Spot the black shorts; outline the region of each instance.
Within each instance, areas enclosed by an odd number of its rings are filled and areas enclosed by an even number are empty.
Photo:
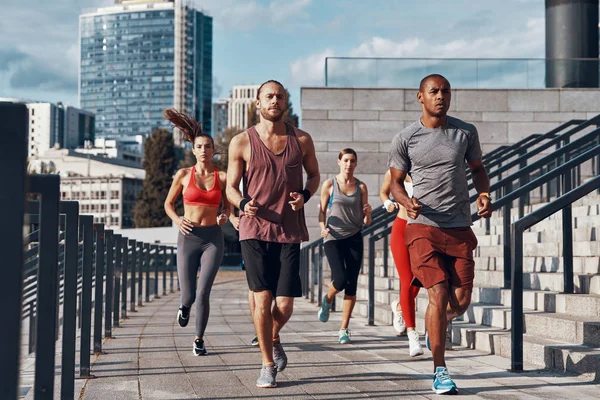
[[[240,241],[241,246],[241,250],[246,270],[246,275],[249,289],[253,291],[268,290],[272,292],[274,297],[280,296],[289,297],[302,297],[302,289],[299,271],[300,263],[300,244],[296,243],[281,243],[269,242],[253,239]]]

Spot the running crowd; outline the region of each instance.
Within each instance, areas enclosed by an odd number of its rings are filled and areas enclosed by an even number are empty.
[[[195,303],[195,335],[193,353],[198,356],[208,354],[203,339],[209,318],[211,289],[223,257],[224,241],[221,227],[229,220],[238,231],[249,291],[248,300],[256,334],[252,344],[261,347],[262,365],[256,385],[261,388],[276,387],[276,374],[286,368],[288,360],[279,333],[292,315],[295,297],[301,297],[300,262],[300,243],[309,240],[303,206],[319,191],[320,175],[313,141],[310,134],[283,122],[288,93],[281,83],[270,79],[258,88],[256,107],[260,114],[259,123],[234,137],[230,142],[227,172],[219,171],[212,163],[215,147],[212,137],[202,132],[201,124],[190,116],[173,109],[165,110],[165,116],[192,144],[197,163],[176,173],[164,204],[166,213],[179,228],[177,244],[177,267],[181,290],[181,304],[176,319],[183,328],[189,323],[191,308]],[[473,251],[478,244],[472,226],[465,162],[469,167],[478,196],[476,203],[480,217],[489,218],[492,212],[488,179],[475,126],[447,115],[451,98],[451,85],[442,75],[432,74],[422,79],[416,96],[422,107],[422,117],[395,135],[390,147],[388,165],[379,193],[384,209],[397,215],[392,227],[390,246],[400,280],[399,300],[392,303],[393,325],[397,332],[408,336],[410,357],[424,354],[415,322],[415,300],[421,286],[427,290],[429,301],[425,316],[425,342],[433,357],[433,391],[438,394],[457,394],[458,390],[447,369],[445,359],[447,327],[451,320],[463,314],[470,304],[474,275]],[[331,269],[331,281],[317,313],[319,321],[327,322],[335,295],[343,291],[343,310],[339,336],[339,344],[351,343],[349,323],[356,300],[357,284],[363,258],[362,228],[371,223],[372,206],[368,202],[368,187],[354,175],[359,156],[355,150],[345,147],[338,155],[339,174],[323,182],[320,188],[319,220],[326,258]],[[183,194],[184,216],[178,215],[173,204]]]

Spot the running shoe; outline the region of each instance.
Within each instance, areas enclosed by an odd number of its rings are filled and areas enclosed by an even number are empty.
[[[181,327],[186,327],[189,321],[190,309],[191,308],[181,305],[178,311],[177,318],[178,322]]]
[[[276,340],[273,344],[273,359],[277,366],[277,371],[281,372],[286,368],[288,359],[286,354],[280,342],[280,340]]]
[[[396,331],[400,334],[404,333],[406,330],[406,324],[405,322],[401,311],[397,311],[397,308],[399,301],[397,300],[391,303],[391,309],[393,313],[393,326]]]
[[[204,341],[201,339],[196,339],[194,342],[193,350],[193,354],[196,356],[206,355],[208,353],[207,352],[204,345]]]
[[[260,388],[273,388],[277,386],[276,380],[276,376],[278,371],[277,368],[277,364],[270,365],[264,365],[262,366],[259,378],[257,379],[256,386]]]
[[[259,343],[257,335],[255,334],[254,338],[252,339],[251,344],[253,346],[259,346]]]
[[[432,389],[436,394],[453,395],[458,394],[458,390],[456,385],[450,377],[448,371],[446,367],[436,367],[436,371],[434,375]]]
[[[421,355],[424,353],[422,347],[420,343],[420,340],[418,332],[417,332],[413,330],[413,331],[408,332],[409,346],[409,353],[411,357],[413,357]]]
[[[350,330],[348,329],[341,329],[339,332],[338,337],[339,335],[339,343],[342,344],[346,344],[351,343],[350,334]]]
[[[318,312],[318,319],[322,322],[327,322],[329,318],[330,312],[330,305],[327,301],[327,295],[323,295],[321,306]]]

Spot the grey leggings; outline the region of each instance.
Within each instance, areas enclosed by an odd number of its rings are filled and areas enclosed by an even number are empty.
[[[217,225],[205,227],[194,227],[190,234],[184,235],[179,231],[177,246],[177,265],[178,275],[181,292],[181,305],[191,307],[196,301],[196,336],[203,337],[206,328],[210,312],[209,298],[212,286],[222,260],[224,251],[224,241],[221,227]],[[199,268],[200,270],[199,278],[196,286],[196,276]]]

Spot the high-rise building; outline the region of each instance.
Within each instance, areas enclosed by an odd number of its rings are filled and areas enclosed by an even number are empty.
[[[239,86],[234,86],[229,99],[228,118],[228,127],[236,127],[242,129],[246,129],[248,124],[248,110],[251,104],[256,101],[259,85],[241,85]]]
[[[188,113],[203,122],[204,132],[211,133],[212,79],[212,18],[183,0],[117,0],[114,6],[91,10],[80,16],[80,63],[79,92],[80,106],[96,113],[96,137],[111,138],[149,133],[156,128],[169,128],[170,124],[163,117],[163,111],[171,106]],[[175,136],[176,144],[183,144],[182,138]]]
[[[18,99],[0,98],[0,102],[5,102],[25,104],[28,110],[29,117],[28,138],[28,156],[37,156],[53,148],[62,148],[73,149],[84,146],[86,141],[94,141],[95,135],[95,117],[93,113],[60,103],[38,102]]]
[[[212,132],[215,137],[222,136],[224,132],[228,125],[228,99],[219,99],[213,105],[213,125]]]

